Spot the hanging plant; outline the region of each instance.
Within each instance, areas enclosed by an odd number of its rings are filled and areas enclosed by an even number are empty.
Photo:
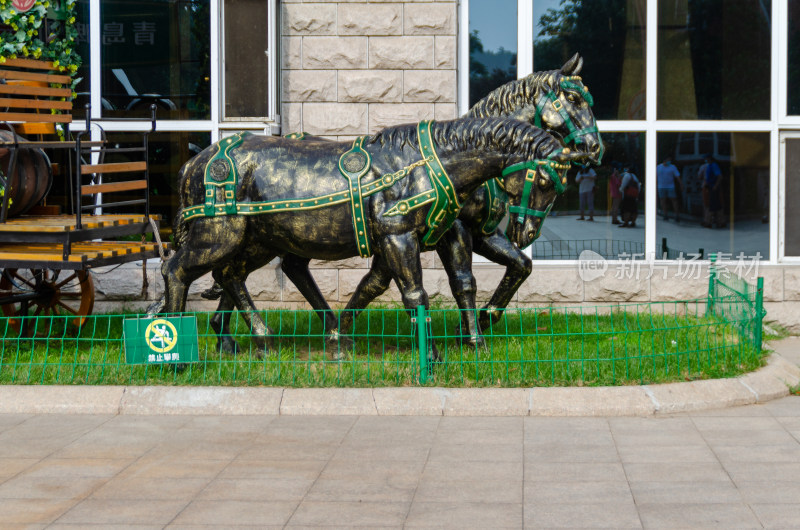
[[[42,59],[52,61],[58,70],[73,77],[71,85],[73,91],[81,78],[74,78],[82,60],[75,50],[77,31],[75,24],[76,0],[0,0],[0,22],[9,27],[8,31],[0,32],[0,64],[7,59],[24,58]]]

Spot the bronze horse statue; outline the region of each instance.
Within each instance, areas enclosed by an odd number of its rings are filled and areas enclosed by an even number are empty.
[[[481,343],[481,330],[487,327],[492,317],[496,319],[531,272],[531,260],[498,230],[497,226],[506,213],[506,194],[491,180],[483,185],[472,195],[453,226],[435,246],[449,277],[451,289],[462,312],[462,329],[472,342]],[[564,144],[571,145],[588,161],[599,163],[603,153],[603,145],[591,110],[592,98],[577,76],[582,68],[582,60],[577,53],[559,70],[534,73],[521,80],[513,81],[495,90],[469,110],[468,117],[510,117],[535,124],[557,135]],[[309,260],[288,253],[281,262],[282,270],[319,313],[332,340],[337,340],[339,331],[349,330],[357,312],[388,288],[392,274],[377,260],[373,260],[373,267],[362,281],[341,317],[341,325],[328,305],[309,272]],[[476,284],[472,271],[472,251],[506,267],[506,271],[492,299],[481,312],[480,326],[476,320],[475,301]],[[212,323],[220,338],[220,350],[233,354],[236,348],[227,325],[227,315],[234,303],[223,295]],[[203,295],[213,299],[220,294],[211,289]],[[304,134],[288,137],[321,140]]]
[[[433,244],[445,234],[472,193],[483,183],[504,173],[503,184],[511,205],[524,213],[512,219],[509,237],[521,248],[535,239],[543,219],[562,187],[563,173],[576,156],[546,132],[521,121],[498,118],[468,119],[392,127],[352,142],[305,141],[241,134],[223,140],[205,149],[181,168],[179,182],[180,211],[175,225],[177,252],[161,266],[165,282],[165,313],[184,311],[188,286],[209,270],[264,345],[271,332],[252,303],[244,283],[249,274],[280,255],[331,260],[374,255],[398,283],[406,309],[429,305],[423,286],[419,252],[427,244]]]

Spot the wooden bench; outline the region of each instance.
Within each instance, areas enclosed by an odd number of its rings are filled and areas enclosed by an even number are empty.
[[[99,120],[90,118],[90,108],[86,109],[85,128],[74,135],[69,131],[72,122],[71,77],[60,72],[51,62],[28,59],[8,59],[0,65],[0,131],[7,130],[0,141],[0,150],[8,150],[10,158],[8,175],[0,175],[0,183],[5,191],[0,212],[0,266],[7,260],[18,261],[14,256],[28,258],[42,253],[46,246],[60,255],[64,264],[89,261],[72,254],[72,244],[81,241],[81,254],[85,256],[107,256],[107,244],[94,254],[89,247],[97,240],[152,232],[154,223],[158,218],[150,215],[149,190],[148,135],[155,130],[155,106],[150,119],[131,118],[123,121],[147,121],[151,123],[150,130],[142,133],[142,145],[134,147],[110,148],[105,141],[105,134]],[[67,150],[67,166],[60,176],[68,179],[69,215],[43,215],[39,212],[12,218],[7,216],[11,194],[10,181],[15,172],[19,153],[26,149],[48,149]],[[119,208],[142,207],[144,214],[117,214]],[[152,255],[158,255],[158,245],[148,245]],[[116,156],[123,156],[125,161],[104,162]],[[109,222],[108,209],[114,209],[114,222]],[[108,200],[120,194],[129,195],[116,200]],[[25,244],[30,245],[31,252],[26,252]],[[35,136],[27,139],[18,135]],[[126,252],[115,256],[132,254]]]

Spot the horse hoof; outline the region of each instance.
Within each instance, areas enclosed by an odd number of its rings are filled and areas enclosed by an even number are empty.
[[[229,337],[219,339],[218,344],[218,351],[221,355],[228,356],[234,356],[238,355],[239,351],[239,347],[235,340]]]

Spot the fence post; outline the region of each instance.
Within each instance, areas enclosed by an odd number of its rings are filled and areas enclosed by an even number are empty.
[[[763,277],[757,277],[757,287],[755,305],[755,324],[756,328],[754,332],[755,347],[759,353],[762,347],[762,329],[763,325],[762,322],[766,312],[763,309]]]
[[[708,298],[706,314],[713,314],[714,305],[715,289],[716,271],[715,269],[716,253],[710,254],[709,277]]]
[[[416,322],[417,326],[419,358],[419,383],[423,385],[427,383],[428,374],[427,357],[428,350],[427,339],[427,323],[425,307],[422,305],[417,306]]]

